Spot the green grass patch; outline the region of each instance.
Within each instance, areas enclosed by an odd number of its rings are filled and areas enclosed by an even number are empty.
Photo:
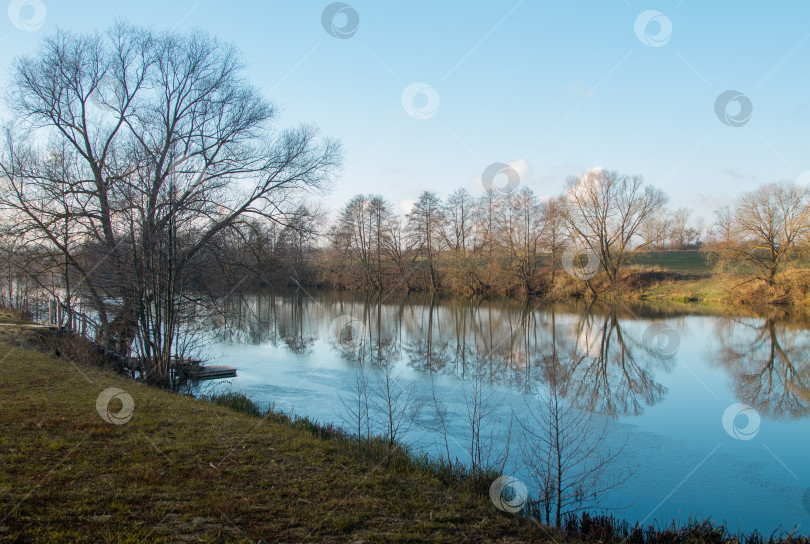
[[[641,251],[633,255],[630,266],[654,267],[658,267],[664,270],[696,274],[709,274],[713,271],[711,265],[707,262],[704,254],[696,250],[686,250],[682,251]]]

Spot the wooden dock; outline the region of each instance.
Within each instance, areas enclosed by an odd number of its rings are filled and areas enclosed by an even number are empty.
[[[237,371],[235,367],[220,365],[212,365],[208,366],[201,366],[197,369],[189,371],[189,378],[196,380],[202,380],[226,378],[236,377]]]
[[[201,360],[190,358],[173,358],[171,362],[171,367],[183,377],[194,380],[204,380],[228,378],[236,377],[238,370],[234,367],[221,365],[203,365]]]

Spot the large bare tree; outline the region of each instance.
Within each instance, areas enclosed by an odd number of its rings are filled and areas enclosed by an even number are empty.
[[[62,256],[81,282],[83,296],[92,304],[107,334],[118,338],[121,349],[134,345],[147,363],[146,375],[152,382],[167,383],[170,359],[177,345],[183,301],[192,299],[188,277],[196,264],[214,260],[215,240],[229,230],[241,230],[251,215],[286,224],[300,191],[324,188],[340,162],[339,143],[319,138],[315,129],[306,125],[280,132],[274,130],[275,107],[244,79],[242,64],[235,49],[198,30],[187,34],[157,32],[120,22],[103,34],[80,35],[61,30],[44,40],[38,52],[15,60],[7,105],[16,115],[16,125],[7,134],[2,160],[2,207],[18,218],[16,234]],[[81,244],[65,243],[64,225],[70,225],[70,239]]]
[[[619,269],[629,261],[633,252],[643,245],[638,235],[643,224],[663,207],[668,197],[659,189],[645,184],[641,176],[630,176],[603,169],[593,169],[569,180],[566,193],[565,219],[572,235],[580,244],[598,256],[600,266],[614,287],[617,280]]]

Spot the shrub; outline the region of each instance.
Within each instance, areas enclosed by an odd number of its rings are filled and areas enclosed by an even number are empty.
[[[204,399],[216,405],[225,406],[235,411],[247,414],[254,417],[262,417],[265,413],[257,403],[242,393],[231,392],[212,394]]]

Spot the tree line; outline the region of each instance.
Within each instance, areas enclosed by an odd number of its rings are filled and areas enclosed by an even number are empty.
[[[490,188],[477,197],[462,188],[444,197],[425,191],[403,217],[380,195],[355,195],[339,210],[333,221],[307,197],[333,187],[343,159],[340,143],[306,124],[284,130],[275,127],[276,109],[244,78],[244,66],[236,50],[203,32],[161,32],[120,22],[100,34],[76,34],[61,30],[43,40],[37,52],[15,59],[4,103],[13,116],[0,138],[0,221],[3,261],[0,303],[22,308],[43,292],[92,311],[100,322],[101,342],[143,360],[142,374],[160,384],[169,379],[171,359],[183,350],[187,323],[205,312],[221,310],[219,301],[234,293],[279,286],[312,286],[380,292],[423,291],[464,295],[560,296],[565,293],[601,296],[621,289],[622,273],[640,250],[693,248],[700,243],[700,226],[689,225],[689,209],[666,211],[666,194],[637,176],[597,168],[569,178],[563,193],[543,201],[528,187]],[[744,266],[753,277],[772,287],[783,269],[796,263],[808,241],[808,198],[806,189],[790,183],[775,183],[742,195],[734,206],[717,210],[709,255],[724,266]]]
[[[800,263],[810,243],[810,201],[807,189],[790,182],[767,184],[739,196],[735,205],[718,208],[712,225],[704,226],[701,220],[690,224],[691,209],[667,210],[667,195],[639,177],[596,168],[569,179],[561,195],[542,200],[527,186],[511,192],[487,191],[477,197],[461,188],[443,198],[433,191],[424,191],[407,214],[400,216],[382,195],[354,195],[319,238],[311,237],[311,246],[298,248],[298,261],[290,269],[296,278],[304,278],[316,285],[367,291],[439,291],[460,295],[551,296],[578,282],[593,297],[621,289],[621,276],[638,251],[699,249],[707,263],[733,269],[774,288],[778,273]]]

